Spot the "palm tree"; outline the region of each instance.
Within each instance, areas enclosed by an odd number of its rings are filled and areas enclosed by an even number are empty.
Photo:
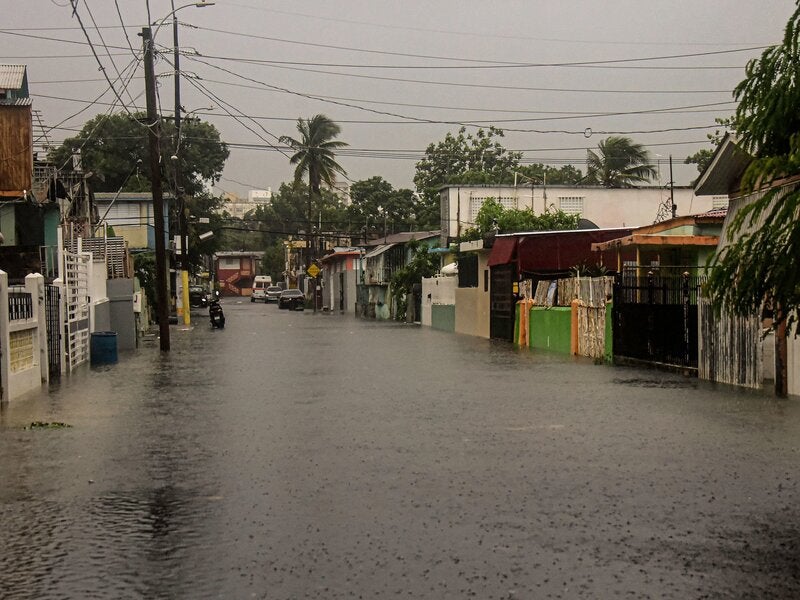
[[[649,163],[650,158],[648,153],[641,144],[636,144],[628,137],[610,136],[598,144],[598,154],[589,149],[587,159],[587,182],[611,188],[632,187],[637,183],[645,182],[656,175],[655,166]]]
[[[310,191],[307,208],[307,239],[310,240],[310,236],[312,217],[312,199],[320,197],[321,183],[325,183],[332,186],[335,182],[336,172],[346,176],[344,168],[335,161],[334,150],[349,145],[344,142],[334,140],[342,130],[337,124],[323,114],[318,114],[308,119],[299,118],[297,122],[297,129],[300,135],[299,141],[289,136],[280,136],[280,142],[288,145],[295,152],[290,158],[290,164],[296,165],[295,174],[295,181],[300,181],[307,173]],[[310,251],[307,255],[307,263],[310,263]]]

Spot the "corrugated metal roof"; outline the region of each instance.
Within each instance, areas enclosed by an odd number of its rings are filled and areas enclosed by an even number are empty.
[[[366,259],[370,259],[376,257],[398,244],[391,243],[389,244],[381,245],[367,253],[364,257]]]
[[[0,106],[32,106],[33,102],[32,98],[15,98],[7,99],[3,98],[5,99],[0,99]]]
[[[0,64],[0,89],[22,89],[25,77],[26,66],[22,65]]]

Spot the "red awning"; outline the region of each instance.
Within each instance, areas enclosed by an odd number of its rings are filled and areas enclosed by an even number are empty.
[[[508,264],[514,261],[517,247],[518,237],[496,237],[487,263],[489,267]]]
[[[521,238],[518,249],[519,272],[565,271],[581,264],[595,264],[598,260],[591,249],[592,243],[602,242],[632,234],[632,228],[621,228],[601,230],[575,230],[532,234]]]

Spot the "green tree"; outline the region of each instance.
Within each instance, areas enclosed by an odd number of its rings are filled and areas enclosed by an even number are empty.
[[[149,191],[151,178],[148,154],[148,129],[143,125],[145,114],[116,114],[111,116],[99,115],[86,122],[77,136],[67,139],[59,146],[50,151],[49,158],[58,167],[65,171],[73,171],[72,154],[80,147],[81,166],[84,172],[94,172],[93,189],[100,192],[133,191]],[[204,181],[218,182],[229,154],[228,146],[221,140],[219,132],[212,124],[187,118],[181,126],[180,157],[186,193],[192,195],[201,193],[204,188]],[[162,128],[161,145],[161,156],[167,159],[175,154],[175,123],[165,121]],[[174,189],[174,165],[168,160],[164,161],[168,166],[162,174],[164,189]]]
[[[307,175],[309,188],[307,203],[307,228],[311,227],[313,222],[312,205],[314,201],[319,202],[322,182],[333,187],[338,173],[346,176],[346,170],[335,160],[335,150],[347,146],[345,142],[335,140],[341,131],[340,126],[323,114],[318,114],[308,119],[299,118],[296,126],[301,139],[296,139],[289,136],[281,136],[280,141],[288,145],[295,152],[290,159],[290,163],[295,165],[295,181],[300,181]],[[311,255],[307,253],[307,263]]]
[[[466,130],[463,126],[456,135],[448,133],[442,141],[430,144],[426,149],[424,158],[417,163],[414,182],[421,199],[416,209],[418,225],[422,228],[438,227],[440,222],[438,187],[447,184],[512,184],[514,177],[514,171],[518,169],[521,153],[507,150],[498,140],[504,135],[502,130],[491,127],[487,130],[480,129],[474,134],[466,134]]]
[[[547,184],[558,185],[575,185],[583,182],[585,178],[580,170],[571,165],[564,165],[560,168],[548,167],[540,163],[535,163],[530,165],[520,166],[517,172],[525,177],[529,185],[531,179],[535,181],[537,185],[543,185]],[[522,184],[522,180],[517,181]]]
[[[612,188],[633,187],[635,184],[645,182],[656,175],[656,169],[650,162],[649,154],[641,144],[634,143],[630,138],[618,136],[610,136],[599,143],[597,152],[589,150],[587,154],[587,183]]]
[[[414,229],[416,225],[415,211],[416,205],[413,191],[408,189],[394,189],[390,183],[379,176],[375,176],[368,179],[355,182],[350,186],[351,205],[346,209],[351,225],[351,231],[356,234],[360,233],[367,234],[382,233],[385,224],[388,232],[395,232]]]
[[[740,190],[745,193],[766,189],[764,194],[737,212],[728,232],[728,238],[735,241],[712,257],[708,289],[717,309],[725,306],[740,315],[758,314],[765,300],[775,308],[775,326],[780,325],[800,308],[800,271],[796,262],[800,253],[800,190],[769,185],[774,182],[800,174],[800,49],[800,3],[786,25],[782,44],[768,48],[760,57],[750,61],[746,68],[746,78],[734,89],[734,97],[739,103],[733,120],[739,145],[754,157],[743,176]]]
[[[714,150],[708,149],[702,149],[684,159],[684,164],[695,164],[698,171],[701,175],[710,162],[714,154]]]
[[[439,259],[430,253],[427,246],[416,240],[412,240],[406,245],[414,255],[407,265],[395,271],[392,276],[390,282],[391,293],[396,307],[395,320],[405,320],[407,312],[408,298],[412,291],[414,284],[421,283],[422,278],[432,277],[437,271]]]

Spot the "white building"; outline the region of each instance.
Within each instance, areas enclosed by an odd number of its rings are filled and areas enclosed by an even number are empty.
[[[225,199],[224,210],[228,212],[232,217],[243,219],[246,214],[255,210],[260,206],[264,206],[270,204],[272,197],[271,188],[264,190],[250,190],[246,199],[241,198],[232,194],[226,194]]]
[[[562,185],[535,186],[517,185],[448,185],[440,188],[440,200],[442,239],[446,241],[459,237],[465,230],[474,227],[479,210],[487,197],[496,199],[507,209],[532,209],[536,215],[547,210],[559,209],[570,214],[579,214],[589,227],[594,225],[600,228],[629,227],[639,227],[672,217],[670,190],[664,187],[608,188],[596,186],[570,186]],[[728,203],[728,196],[695,196],[693,189],[689,187],[674,187],[675,215],[680,216],[702,213],[712,209],[725,207]]]

